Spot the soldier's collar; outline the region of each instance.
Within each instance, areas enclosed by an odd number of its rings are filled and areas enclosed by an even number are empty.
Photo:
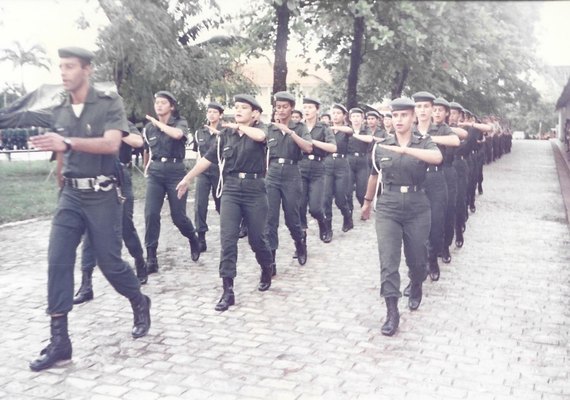
[[[85,103],[95,103],[97,98],[95,89],[91,84],[89,87],[88,93],[85,100]]]

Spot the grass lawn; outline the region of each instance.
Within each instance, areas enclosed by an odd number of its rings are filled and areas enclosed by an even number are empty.
[[[50,172],[55,163],[44,160],[39,161],[6,161],[0,162],[0,225],[5,223],[40,217],[51,216],[56,206],[58,193],[58,189],[55,178]],[[146,184],[144,176],[137,169],[133,167],[133,187],[135,199],[142,200],[145,196]],[[194,160],[188,160],[188,168],[194,164]]]

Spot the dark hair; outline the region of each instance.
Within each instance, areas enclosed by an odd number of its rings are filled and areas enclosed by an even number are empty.
[[[303,114],[300,110],[294,109],[291,114],[295,114],[295,113],[299,115],[302,119],[303,115]]]

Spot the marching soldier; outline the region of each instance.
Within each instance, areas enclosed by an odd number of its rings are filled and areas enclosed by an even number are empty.
[[[68,332],[68,314],[73,306],[73,273],[77,248],[84,232],[90,237],[96,259],[102,272],[117,292],[129,299],[133,310],[134,324],[132,331],[133,338],[145,337],[150,327],[150,299],[141,293],[140,284],[129,265],[121,257],[121,218],[122,208],[117,190],[116,157],[123,136],[128,135],[129,130],[121,98],[117,94],[98,91],[88,82],[92,69],[91,64],[94,54],[82,48],[71,47],[59,49],[60,67],[64,88],[68,94],[62,103],[53,110],[51,131],[29,139],[35,148],[56,152],[61,167],[62,187],[52,225],[48,251],[48,303],[47,312],[51,317],[51,341],[40,353],[40,357],[29,364],[33,372],[49,368],[59,361],[72,359],[72,346]]]
[[[186,216],[186,205],[187,193],[181,198],[177,198],[176,185],[186,173],[184,162],[185,156],[185,144],[187,140],[188,130],[187,121],[178,115],[176,98],[169,91],[160,91],[155,94],[154,108],[158,119],[147,115],[146,118],[149,122],[144,129],[146,144],[145,160],[147,179],[147,186],[145,202],[145,243],[147,250],[147,258],[148,274],[158,272],[159,267],[157,257],[157,251],[161,222],[160,212],[166,195],[168,199],[172,221],[183,236],[187,237],[190,247],[191,259],[196,262],[200,256],[200,245],[192,221]]]
[[[274,265],[276,252],[279,244],[278,231],[281,206],[283,207],[285,223],[294,241],[297,254],[297,259],[300,265],[305,265],[307,257],[306,235],[302,228],[299,213],[299,202],[302,192],[302,182],[298,164],[303,152],[311,153],[313,149],[311,138],[306,126],[300,122],[294,122],[290,119],[295,102],[294,96],[287,92],[278,92],[274,95],[275,103],[275,119],[280,122],[275,122],[269,125],[267,135],[267,149],[268,167],[266,180],[267,196],[269,205],[266,232],[267,239],[272,252]]]
[[[391,101],[392,113],[395,125],[395,135],[383,139],[374,146],[374,167],[369,180],[361,218],[369,219],[371,210],[371,204],[376,193],[379,170],[382,174],[383,190],[377,201],[376,228],[381,274],[381,285],[380,294],[385,300],[387,308],[387,316],[381,330],[383,335],[391,336],[395,334],[399,325],[398,301],[401,296],[399,268],[403,243],[407,266],[409,270],[408,275],[411,281],[410,296],[408,302],[409,310],[418,310],[422,299],[422,284],[426,277],[426,252],[425,243],[428,239],[430,230],[430,203],[423,188],[427,165],[439,165],[443,158],[435,143],[426,135],[419,136],[412,133],[415,116],[414,111],[416,104],[410,99],[401,98]]]
[[[224,311],[235,304],[234,279],[237,274],[238,240],[240,224],[243,219],[248,229],[248,241],[261,268],[261,274],[258,290],[265,291],[270,288],[274,266],[270,249],[264,235],[268,206],[264,175],[265,169],[265,154],[266,126],[257,122],[256,117],[263,111],[258,102],[251,95],[236,95],[234,99],[235,103],[235,123],[225,123],[219,135],[219,141],[216,147],[212,147],[196,164],[177,185],[178,198],[184,198],[191,180],[209,168],[212,163],[221,165],[222,175],[224,180],[220,212],[220,236],[221,250],[219,272],[223,286],[223,294],[215,307],[216,311]]]
[[[354,108],[350,110],[349,115],[354,134],[348,138],[348,147],[347,152],[349,167],[349,180],[348,203],[352,214],[353,207],[353,193],[355,190],[357,200],[362,207],[364,199],[369,173],[370,175],[368,157],[369,143],[364,142],[354,137],[357,133],[360,136],[372,136],[364,123],[364,113],[362,109],[358,108]]]
[[[196,229],[200,246],[200,252],[207,251],[207,245],[205,235],[208,230],[207,217],[209,198],[210,192],[214,200],[216,212],[220,213],[220,200],[216,193],[219,179],[219,170],[216,165],[212,165],[208,170],[201,174],[196,178],[195,193],[195,201],[194,205]],[[223,115],[224,109],[221,104],[214,102],[210,102],[207,107],[207,116],[208,124],[196,131],[194,139],[194,146],[193,150],[197,152],[199,157],[198,159],[204,156],[210,148],[216,146],[217,134],[222,128],[221,123],[221,119]]]

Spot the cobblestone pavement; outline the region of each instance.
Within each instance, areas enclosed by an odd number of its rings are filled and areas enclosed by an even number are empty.
[[[452,250],[453,262],[443,266],[439,283],[426,282],[421,308],[412,314],[402,300],[400,332],[392,339],[379,334],[386,310],[379,296],[379,266],[373,222],[355,221],[355,229],[345,234],[340,231],[341,218],[336,213],[334,242],[327,245],[318,241],[316,224],[310,223],[308,263],[302,268],[292,258],[293,244],[283,225],[280,229],[282,248],[277,254],[278,274],[269,292],[256,291],[259,270],[245,240],[240,241],[235,307],[222,314],[213,310],[222,290],[217,271],[219,252],[217,215],[212,212],[208,248],[197,264],[190,261],[186,240],[177,233],[165,212],[159,249],[160,273],[152,275],[144,290],[153,299],[151,334],[135,341],[130,337],[131,317],[129,302],[114,292],[98,270],[94,276],[95,300],[79,306],[70,315],[70,331],[74,348],[73,362],[37,374],[27,367],[49,337],[49,321],[45,311],[47,240],[50,222],[43,220],[0,228],[0,332],[0,398],[19,399],[45,398],[56,399],[308,399],[570,399],[570,310],[569,233],[551,146],[548,142],[515,141],[512,152],[485,168],[484,195],[477,197],[477,211],[469,217],[464,248]],[[135,206],[138,231],[142,233],[142,203]]]

